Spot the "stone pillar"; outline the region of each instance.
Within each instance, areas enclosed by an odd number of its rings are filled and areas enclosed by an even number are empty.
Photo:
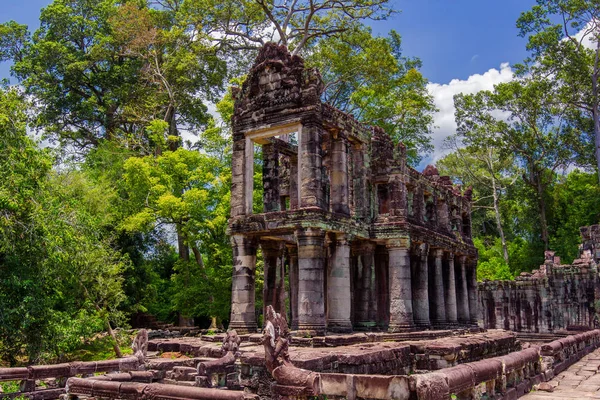
[[[253,163],[253,143],[245,138],[243,134],[239,134],[235,133],[234,138],[232,160],[232,174],[231,197],[231,215],[232,217],[244,215],[247,213],[247,207],[246,196],[247,192],[246,183],[246,178],[248,174],[247,168],[251,166],[253,172],[253,165],[248,165],[246,159],[248,152],[247,145],[252,147],[252,153],[251,158]]]
[[[263,315],[266,315],[265,310],[268,305],[272,305],[276,312],[285,314],[285,308],[283,292],[285,290],[283,282],[284,275],[283,272],[282,254],[280,244],[273,241],[266,241],[261,243],[261,247],[263,255],[264,267],[263,303]]]
[[[467,287],[466,264],[466,256],[460,256],[458,259],[458,266],[457,271],[459,271],[456,278],[457,280],[457,304],[458,308],[457,312],[458,322],[462,324],[469,324],[470,320],[469,307],[469,300]]]
[[[376,310],[376,302],[373,278],[374,272],[374,266],[375,244],[366,242],[362,244],[359,250],[359,265],[361,269],[360,281],[360,289],[361,293],[359,307],[357,315],[356,325],[362,328],[372,328],[375,326]]]
[[[230,238],[233,249],[233,265],[232,292],[231,315],[229,329],[234,329],[241,334],[257,332],[257,328],[255,308],[255,278],[256,256],[256,242],[242,235],[234,235]]]
[[[290,184],[289,188],[290,198],[290,209],[293,210],[297,209],[299,205],[299,192],[298,183],[299,179],[298,166],[298,156],[290,156],[290,176],[289,180]]]
[[[456,284],[454,262],[454,254],[450,252],[447,255],[447,270],[445,283],[444,287],[445,301],[445,307],[447,323],[451,325],[457,325],[457,307]]]
[[[430,305],[431,323],[435,326],[439,327],[446,324],[446,316],[444,300],[445,300],[443,277],[443,264],[442,260],[443,254],[443,249],[435,249],[433,252],[434,259],[433,272],[433,283],[432,288],[433,292],[430,297],[431,301]]]
[[[390,174],[389,183],[389,196],[390,200],[389,215],[390,217],[405,218],[407,217],[407,191],[406,186],[403,179],[403,175],[396,173]]]
[[[262,149],[263,153],[263,192],[264,212],[272,212],[280,210],[280,193],[279,170],[279,152],[274,144],[265,144]]]
[[[467,277],[467,286],[468,294],[469,312],[470,322],[473,326],[478,324],[478,306],[477,308],[478,300],[477,282],[476,269],[476,261],[472,261],[468,263],[471,264],[467,269],[466,273]]]
[[[388,263],[389,259],[387,250],[385,246],[377,246],[375,254],[375,284],[377,292],[377,324],[381,329],[386,328],[389,324],[389,314],[390,316],[389,308],[390,304],[389,297],[389,272]]]
[[[318,229],[313,229],[309,228],[304,230],[300,230],[296,232],[298,247],[298,329],[306,331],[313,335],[321,335],[325,333],[326,322],[325,319],[324,296],[324,271],[325,263],[324,240],[324,232]]]
[[[320,121],[309,120],[304,122],[298,133],[299,135],[298,156],[300,161],[299,172],[299,208],[312,207],[324,208],[322,180],[322,166],[321,141],[321,128]]]
[[[429,288],[429,282],[428,259],[429,246],[426,244],[421,244],[418,249],[418,255],[415,261],[415,273],[412,278],[414,283],[413,300],[414,323],[419,327],[430,327]]]
[[[327,285],[327,331],[336,332],[344,333],[352,331],[351,314],[351,308],[352,302],[350,286],[350,247],[347,238],[343,235],[338,235],[335,240],[335,244],[331,259],[331,264],[328,270]]]
[[[389,332],[395,332],[412,328],[414,325],[413,321],[412,298],[411,282],[410,263],[409,239],[405,238],[389,240],[387,245],[389,254],[389,280],[390,312]]]
[[[355,217],[359,219],[367,218],[368,214],[368,196],[366,184],[367,182],[367,178],[366,174],[367,168],[366,162],[368,157],[365,157],[365,145],[361,143],[353,145],[352,160],[354,171],[353,183],[354,193],[354,207]]]
[[[297,330],[298,310],[298,264],[297,247],[288,245],[287,247],[289,262],[289,286],[290,312],[290,316],[291,326],[292,330]]]
[[[337,133],[337,138],[335,134],[334,135],[331,151],[331,200],[332,212],[347,215],[349,215],[348,182],[347,147],[348,147],[347,138],[341,133]]]
[[[438,225],[441,230],[446,231],[451,231],[449,220],[449,212],[448,205],[445,199],[438,197],[437,200],[437,205]]]

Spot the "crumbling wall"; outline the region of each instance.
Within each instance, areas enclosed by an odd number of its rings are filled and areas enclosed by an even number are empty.
[[[552,333],[567,330],[598,327],[599,323],[597,314],[600,297],[600,285],[596,261],[592,254],[590,238],[584,235],[584,244],[581,248],[580,257],[570,265],[561,265],[559,257],[555,257],[554,252],[547,251],[545,263],[531,273],[523,273],[513,281],[485,281],[478,284],[479,298],[480,320],[484,328],[508,329],[519,332],[536,333]],[[590,232],[589,226],[581,231]]]

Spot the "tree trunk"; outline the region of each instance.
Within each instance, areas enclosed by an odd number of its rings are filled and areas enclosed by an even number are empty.
[[[497,227],[501,240],[502,247],[503,251],[503,256],[506,264],[509,265],[509,257],[505,235],[503,229],[499,207],[499,201],[496,186],[496,182],[495,177],[492,173],[492,180],[493,200],[493,204],[496,220]]]
[[[541,238],[544,243],[545,250],[549,250],[549,236],[547,223],[546,212],[546,206],[544,196],[544,188],[541,181],[542,178],[539,173],[535,175],[534,179],[536,179],[536,187],[538,198],[540,216],[541,234]]]
[[[184,234],[181,231],[181,227],[177,225],[177,227],[178,252],[180,259],[184,260],[186,262],[190,260],[190,257],[189,248],[186,242]]]
[[[108,332],[111,337],[112,337],[113,341],[113,348],[115,352],[116,357],[118,358],[122,358],[122,353],[115,334],[110,324],[108,317],[106,317],[105,320],[105,325]]]
[[[175,118],[176,112],[175,107],[169,106],[169,108],[165,118],[169,125],[168,134],[170,136],[174,136],[179,137],[178,131]],[[170,151],[176,151],[180,146],[179,140],[175,141],[169,141],[168,146]]]
[[[598,178],[600,184],[600,102],[598,90],[598,76],[600,72],[600,41],[598,41],[595,54],[594,67],[592,75],[592,117],[594,121],[595,145],[595,150],[597,165]]]

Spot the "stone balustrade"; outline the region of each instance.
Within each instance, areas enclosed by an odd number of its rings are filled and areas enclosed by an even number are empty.
[[[65,392],[64,385],[67,378],[78,376],[85,376],[92,375],[96,373],[125,372],[135,371],[144,362],[138,357],[133,356],[125,358],[93,362],[75,362],[50,365],[36,365],[27,367],[11,368],[0,368],[0,381],[20,381],[20,387],[18,392],[2,394],[8,396],[14,397],[23,396],[33,399],[54,399]],[[55,387],[43,388],[37,386],[36,381],[48,379],[55,379]]]
[[[238,391],[233,391],[192,387],[152,383],[152,384],[105,381],[76,378],[70,378],[67,382],[67,392],[70,398],[76,398],[79,396],[105,398],[108,399],[131,399],[131,400],[152,398],[168,400],[172,399],[207,400],[243,400],[258,399],[258,396]]]
[[[467,363],[422,374],[389,376],[328,373],[319,373],[319,385],[314,394],[326,396],[330,398],[361,399],[389,399],[402,400],[417,399],[421,400],[474,399],[492,398],[497,399],[516,399],[530,391],[534,385],[548,381],[584,356],[600,346],[600,329],[566,337],[540,346],[534,346],[505,355]],[[275,383],[272,387],[279,399],[289,399],[285,392],[278,393],[279,386]],[[293,397],[298,400],[304,397]]]

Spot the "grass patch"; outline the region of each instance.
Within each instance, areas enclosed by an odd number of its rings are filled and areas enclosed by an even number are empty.
[[[99,361],[117,358],[114,351],[112,338],[107,334],[103,333],[97,335],[91,339],[87,340],[77,349],[67,354],[65,358],[69,361]],[[125,332],[121,331],[116,335],[120,346],[123,356],[131,355],[133,352],[131,346],[133,339],[136,335],[130,335]]]

